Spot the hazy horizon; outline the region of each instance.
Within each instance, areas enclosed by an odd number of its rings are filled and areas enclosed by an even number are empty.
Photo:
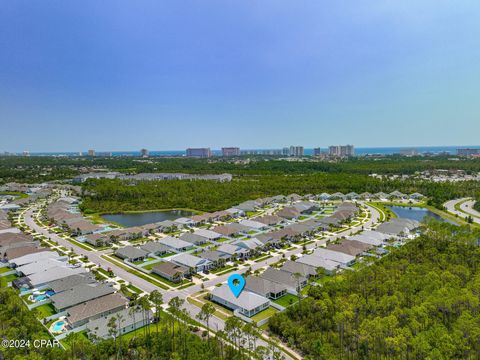
[[[480,3],[470,1],[453,3],[449,1],[399,2],[366,0],[357,2],[275,1],[229,3],[219,0],[175,2],[139,1],[30,2],[22,0],[3,4],[0,21],[0,125],[3,132],[0,151],[64,152],[89,150],[122,151],[126,149],[182,150],[188,147],[208,147],[237,146],[244,149],[270,149],[293,145],[324,148],[333,144],[353,144],[358,148],[444,146],[475,146],[480,132],[480,80],[480,48],[477,40],[480,35]]]

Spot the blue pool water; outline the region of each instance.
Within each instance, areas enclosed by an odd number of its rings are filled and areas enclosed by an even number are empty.
[[[46,294],[41,294],[39,295],[34,295],[35,302],[36,301],[42,301],[48,298]]]
[[[50,297],[54,295],[56,293],[52,290],[47,290],[46,293],[47,296]]]
[[[59,321],[55,323],[54,323],[52,327],[52,330],[55,332],[61,332],[63,329],[65,325],[65,322],[63,321]]]

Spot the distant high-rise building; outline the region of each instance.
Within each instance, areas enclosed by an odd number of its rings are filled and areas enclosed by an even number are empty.
[[[222,147],[222,156],[226,157],[239,156],[240,154],[240,148],[238,147]]]
[[[352,145],[338,145],[334,146],[330,146],[329,149],[329,154],[330,156],[341,157],[349,157],[354,156],[354,146]]]
[[[409,148],[411,149],[401,149],[400,151],[400,155],[405,156],[414,156],[418,155],[418,153],[417,149],[413,148]]]
[[[282,150],[282,155],[287,156],[291,155],[290,154],[290,148],[288,147],[284,147]]]
[[[480,155],[480,149],[478,148],[461,148],[457,149],[457,154],[460,156],[473,156]]]
[[[95,156],[95,150],[91,149],[89,149],[88,152],[88,156],[93,157]]]
[[[146,149],[144,148],[140,150],[141,157],[145,158],[149,156],[149,151]]]
[[[321,154],[321,148],[317,147],[319,148],[314,148],[313,151],[313,155],[316,156],[320,156]]]
[[[304,156],[304,147],[302,146],[290,146],[289,151],[289,156],[298,157]]]
[[[212,155],[211,152],[210,148],[188,148],[186,151],[186,156],[189,157],[209,158]]]
[[[28,151],[23,151],[23,156],[27,156],[26,157],[30,156],[30,152]]]

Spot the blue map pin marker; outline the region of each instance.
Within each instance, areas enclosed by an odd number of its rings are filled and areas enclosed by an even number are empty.
[[[228,279],[228,285],[234,296],[238,298],[245,286],[245,280],[242,275],[236,274],[232,274]]]

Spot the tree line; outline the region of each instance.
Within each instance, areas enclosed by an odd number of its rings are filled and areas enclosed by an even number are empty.
[[[442,209],[442,204],[449,199],[472,195],[478,187],[477,182],[445,183],[435,183],[424,181],[402,180],[382,180],[373,178],[366,175],[342,173],[336,174],[315,173],[300,175],[259,175],[234,177],[233,181],[221,183],[201,180],[191,181],[181,180],[147,181],[132,182],[113,179],[88,180],[82,187],[84,198],[81,209],[88,213],[97,212],[103,213],[139,210],[148,210],[172,208],[187,208],[205,211],[213,211],[226,209],[246,200],[281,194],[285,195],[296,193],[300,195],[341,192],[345,194],[353,191],[358,193],[367,192],[373,193],[380,192],[388,193],[397,190],[407,194],[418,192],[430,198],[430,204]]]
[[[425,226],[422,236],[387,255],[372,265],[355,272],[345,272],[332,278],[321,286],[310,286],[308,298],[276,315],[269,322],[269,330],[293,347],[298,349],[309,359],[476,359],[480,356],[480,233],[467,227],[457,227],[444,223],[432,222]]]

